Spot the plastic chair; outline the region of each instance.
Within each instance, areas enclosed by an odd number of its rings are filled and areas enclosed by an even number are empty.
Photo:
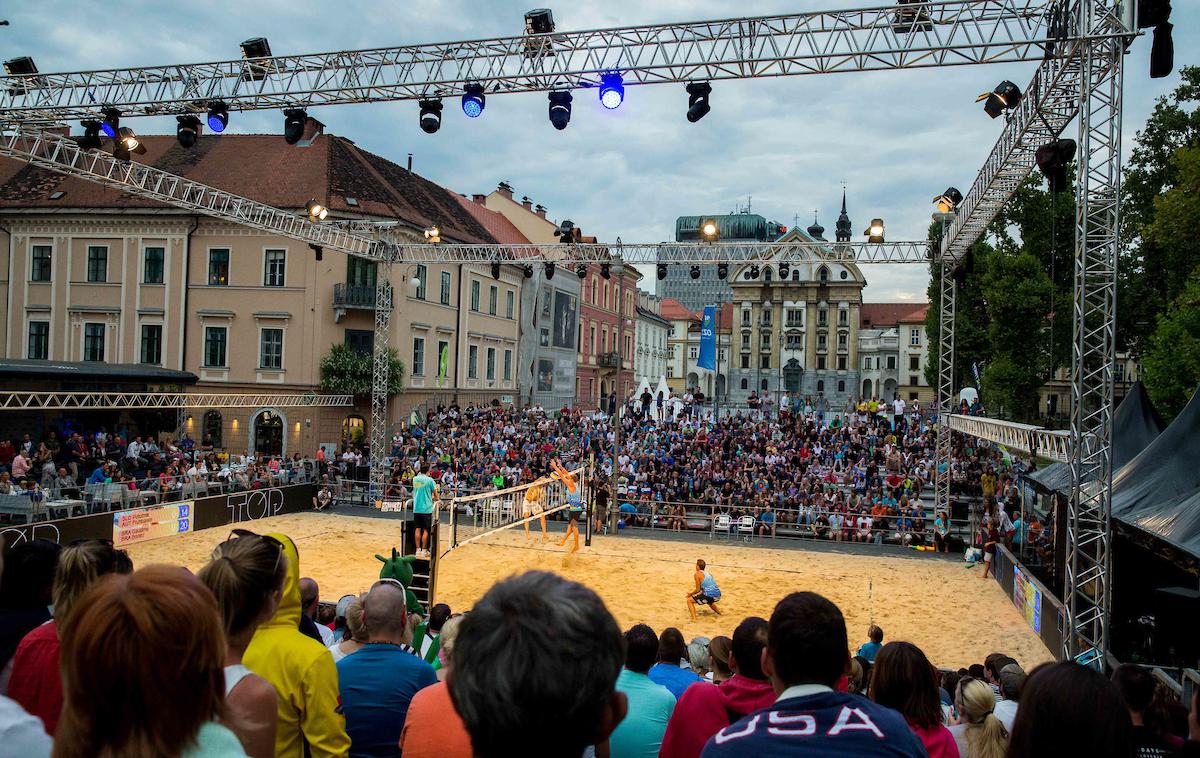
[[[748,515],[740,517],[737,527],[737,531],[744,541],[749,542],[753,540],[755,521],[754,517]]]
[[[731,539],[732,520],[729,514],[722,513],[716,516],[713,529],[713,534],[715,535],[723,533],[726,539]]]

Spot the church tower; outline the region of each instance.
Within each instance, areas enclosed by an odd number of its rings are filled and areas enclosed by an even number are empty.
[[[846,193],[843,189],[843,198],[841,212],[836,223],[836,242],[850,242],[852,233],[851,231],[852,225],[847,213],[846,204]]]

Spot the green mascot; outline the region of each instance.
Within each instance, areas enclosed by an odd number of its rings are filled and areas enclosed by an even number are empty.
[[[425,616],[425,611],[420,602],[410,588],[413,577],[412,563],[417,560],[415,556],[401,556],[393,546],[390,560],[378,554],[374,556],[384,564],[379,575],[379,579],[393,579],[397,581],[405,588],[407,609],[409,613]]]

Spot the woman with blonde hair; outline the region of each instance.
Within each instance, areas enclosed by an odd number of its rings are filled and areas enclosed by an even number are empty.
[[[1008,733],[1003,724],[993,711],[996,702],[994,693],[984,681],[971,677],[963,677],[957,685],[954,698],[956,709],[959,715],[958,723],[948,727],[958,746],[961,758],[1005,758],[1008,742]]]
[[[271,538],[236,529],[231,538],[216,547],[209,563],[199,570],[198,577],[216,599],[225,636],[225,652],[223,658],[225,700],[236,719],[227,722],[240,741],[246,753],[254,758],[274,757],[278,707],[277,692],[271,683],[250,671],[241,661],[244,653],[260,624],[273,617],[279,604],[287,568],[282,545]]]
[[[348,636],[343,640],[328,647],[336,663],[359,649],[369,641],[369,636],[366,629],[363,603],[361,597],[354,597],[348,601],[345,612],[345,618]]]

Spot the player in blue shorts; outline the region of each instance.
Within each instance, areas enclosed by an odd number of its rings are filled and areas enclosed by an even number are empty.
[[[567,489],[567,496],[569,521],[566,534],[558,544],[562,547],[570,537],[574,536],[574,543],[569,552],[573,553],[579,551],[579,522],[583,512],[581,496],[578,486],[573,475],[563,467],[558,460],[554,459],[551,464],[553,472],[552,476],[563,482]]]
[[[688,608],[692,621],[697,620],[697,606],[707,604],[717,615],[721,615],[721,610],[716,606],[721,597],[721,592],[710,572],[706,571],[706,562],[702,559],[697,559],[694,576],[695,587],[687,593]]]

